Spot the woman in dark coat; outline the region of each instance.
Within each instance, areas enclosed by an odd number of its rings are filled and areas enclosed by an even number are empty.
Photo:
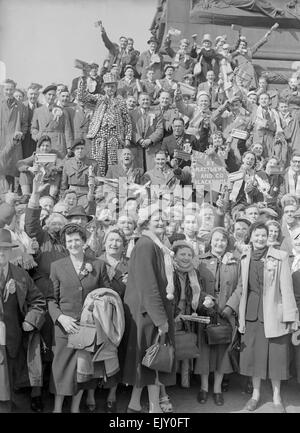
[[[212,231],[209,252],[203,255],[200,259],[200,264],[198,268],[201,278],[202,287],[205,292],[215,298],[216,302],[214,309],[218,314],[218,322],[227,321],[234,327],[235,325],[235,319],[233,313],[238,311],[238,305],[239,299],[233,294],[236,288],[238,280],[238,264],[235,258],[230,253],[226,253],[229,240],[229,234],[223,227],[217,227]],[[198,394],[197,398],[200,404],[206,403],[208,395],[208,378],[210,372],[214,372],[214,391],[213,396],[215,404],[220,406],[224,404],[223,395],[221,391],[221,387],[223,375],[234,372],[233,371],[228,354],[228,349],[229,345],[217,345],[209,346],[205,339],[204,330],[203,326],[199,326],[199,336],[198,343],[200,348],[201,356],[196,360],[195,364],[194,373],[201,375],[201,388]]]
[[[167,334],[170,340],[174,345],[173,304],[174,291],[173,278],[173,267],[170,252],[161,242],[165,231],[165,223],[158,208],[151,206],[141,210],[139,217],[139,227],[143,230],[141,236],[132,252],[129,266],[128,281],[124,299],[125,303],[126,324],[127,330],[126,352],[124,365],[123,380],[125,384],[133,385],[133,389],[127,412],[136,412],[141,410],[140,399],[143,386],[148,386],[150,412],[162,412],[159,403],[160,384],[166,386],[175,384],[176,379],[175,370],[175,362],[171,373],[155,372],[142,365],[142,360],[148,347],[153,344],[157,334]]]
[[[62,231],[62,239],[70,255],[51,264],[50,278],[53,284],[54,295],[48,302],[49,313],[55,325],[55,334],[54,357],[52,367],[52,378],[50,386],[50,390],[55,394],[55,401],[54,412],[61,412],[64,396],[72,396],[71,412],[79,412],[79,407],[83,389],[79,389],[76,379],[77,363],[77,355],[76,350],[67,347],[68,341],[68,334],[73,334],[79,331],[78,322],[80,319],[83,305],[86,297],[90,292],[100,287],[105,287],[110,288],[110,282],[106,270],[105,263],[101,260],[87,260],[84,254],[84,247],[86,240],[86,234],[84,229],[80,226],[71,222],[65,226]],[[95,381],[85,383],[86,388],[95,388]]]

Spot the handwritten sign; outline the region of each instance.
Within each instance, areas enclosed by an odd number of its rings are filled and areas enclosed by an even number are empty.
[[[217,191],[220,189],[220,185],[227,183],[228,179],[228,174],[225,167],[222,164],[222,160],[216,155],[212,157],[212,156],[202,153],[194,151],[192,157],[191,169],[192,175],[192,181],[194,185],[204,185],[205,187],[209,187],[213,190]]]

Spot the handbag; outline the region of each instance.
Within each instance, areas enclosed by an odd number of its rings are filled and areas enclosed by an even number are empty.
[[[142,360],[142,365],[148,368],[159,372],[170,373],[172,369],[174,361],[174,349],[173,345],[168,341],[161,341],[166,339],[161,338],[160,341],[160,335],[158,334],[153,345],[148,348]]]
[[[94,352],[96,348],[96,329],[95,325],[86,323],[79,323],[79,331],[75,334],[68,334],[68,342],[67,346],[68,348],[85,350],[90,352]]]
[[[241,344],[240,334],[238,331],[238,326],[235,326],[234,330],[233,335],[232,341],[229,347],[228,354],[232,367],[232,368],[235,373],[239,373],[240,371],[240,366],[239,362],[240,358]]]
[[[230,344],[232,340],[232,327],[229,322],[225,321],[221,321],[224,323],[220,323],[218,320],[217,323],[213,323],[205,326],[205,333],[206,341],[208,345],[213,345]]]
[[[189,330],[188,329],[186,324],[184,320],[181,320],[184,329],[176,330],[175,333],[175,355],[176,361],[180,361],[186,359],[190,359],[197,358],[201,355],[199,349],[197,346],[197,334]]]

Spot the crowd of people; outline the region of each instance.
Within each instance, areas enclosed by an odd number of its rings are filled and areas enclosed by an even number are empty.
[[[300,354],[297,341],[299,320],[300,296],[300,83],[297,72],[279,89],[268,84],[268,73],[258,74],[251,57],[268,39],[276,26],[250,48],[247,39],[240,33],[235,46],[229,46],[226,36],[181,39],[178,49],[174,48],[174,29],[168,31],[161,46],[154,35],[149,38],[147,51],[139,53],[132,38],[121,36],[117,44],[110,40],[103,24],[98,22],[99,32],[109,54],[99,71],[99,65],[75,60],[81,74],[73,80],[70,90],[66,84],[30,84],[26,93],[11,79],[4,80],[0,109],[0,409],[12,411],[16,392],[24,387],[31,387],[31,409],[37,412],[44,411],[43,393],[50,391],[55,396],[53,412],[62,412],[64,397],[72,397],[71,412],[79,412],[81,403],[91,412],[96,410],[95,390],[99,387],[108,389],[105,410],[110,413],[118,413],[118,384],[133,386],[127,413],[142,413],[141,397],[144,386],[148,388],[149,412],[170,412],[174,410],[167,388],[176,384],[189,389],[192,375],[199,375],[201,384],[196,398],[200,408],[209,398],[209,375],[213,373],[213,401],[218,406],[224,405],[224,393],[230,385],[230,374],[237,371],[251,397],[244,408],[252,412],[259,406],[261,380],[270,379],[272,384],[274,411],[285,412],[280,390],[281,382],[295,375],[300,382]],[[226,171],[228,179],[214,189],[212,185],[197,186],[193,162],[195,156]],[[156,342],[175,348],[175,357],[169,370],[151,368],[145,365],[145,353]]]

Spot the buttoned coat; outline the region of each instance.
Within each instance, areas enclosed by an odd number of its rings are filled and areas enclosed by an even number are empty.
[[[22,159],[23,155],[22,144],[19,140],[14,147],[14,152],[9,152],[6,150],[11,148],[13,144],[13,137],[16,132],[20,132],[24,134],[27,132],[27,126],[25,110],[23,104],[14,99],[10,107],[8,107],[6,99],[0,99],[0,152],[5,151],[5,163],[1,175],[12,176],[18,176],[18,171],[16,167],[16,164],[18,160]]]
[[[132,120],[135,125],[133,141],[136,145],[137,152],[136,159],[136,166],[143,167],[143,155],[145,151],[145,157],[146,167],[143,168],[146,170],[152,169],[154,166],[155,153],[161,148],[161,144],[163,136],[163,120],[161,114],[156,112],[151,111],[147,113],[146,120],[146,125],[143,124],[143,115],[141,109],[137,107],[132,113]],[[140,141],[144,139],[152,139],[152,144],[145,150],[139,145]]]
[[[77,166],[77,158],[73,157],[69,159],[65,159],[62,175],[61,188],[62,191],[68,189],[70,185],[84,187],[88,187],[88,181],[89,167],[92,166],[95,170],[97,166],[97,162],[94,160],[86,157],[79,161],[82,163],[80,168]]]
[[[84,300],[88,293],[89,293],[97,288],[110,288],[110,282],[107,274],[105,262],[101,260],[93,260],[89,259],[87,262],[91,264],[92,272],[89,272],[85,275],[77,275],[74,267],[69,256],[67,256],[51,264],[50,277],[53,287],[53,297],[50,298],[48,302],[49,313],[55,325],[58,318],[61,314],[67,315],[76,319],[80,320]]]
[[[163,254],[158,246],[147,236],[142,236],[137,242],[132,252],[129,264],[128,281],[124,297],[126,324],[125,338],[126,352],[124,366],[124,370],[123,383],[142,387],[148,385],[154,385],[156,382],[156,372],[145,367],[141,363],[147,348],[152,345],[157,334],[157,328],[168,321],[169,327],[168,336],[174,345],[174,302],[167,299],[166,294],[167,280],[165,270]],[[172,373],[157,373],[159,382],[165,385],[172,385],[176,383],[175,368],[174,362]]]
[[[51,147],[56,150],[59,151],[62,157],[66,156],[67,151],[71,146],[73,142],[73,135],[72,128],[69,115],[64,110],[62,115],[58,120],[55,120],[53,114],[45,104],[41,107],[37,108],[34,112],[31,125],[31,134],[33,139],[37,141],[43,135],[48,135],[51,139]]]
[[[266,338],[275,338],[290,333],[286,326],[286,322],[293,322],[298,320],[299,314],[297,307],[293,290],[293,285],[291,273],[288,260],[288,256],[286,252],[270,247],[267,253],[264,264],[263,304],[263,311],[264,329]],[[238,286],[233,296],[237,298],[236,303],[240,296],[239,312],[239,331],[245,334],[248,293],[248,287],[249,271],[251,256],[251,249],[246,254],[241,255],[241,265]]]

